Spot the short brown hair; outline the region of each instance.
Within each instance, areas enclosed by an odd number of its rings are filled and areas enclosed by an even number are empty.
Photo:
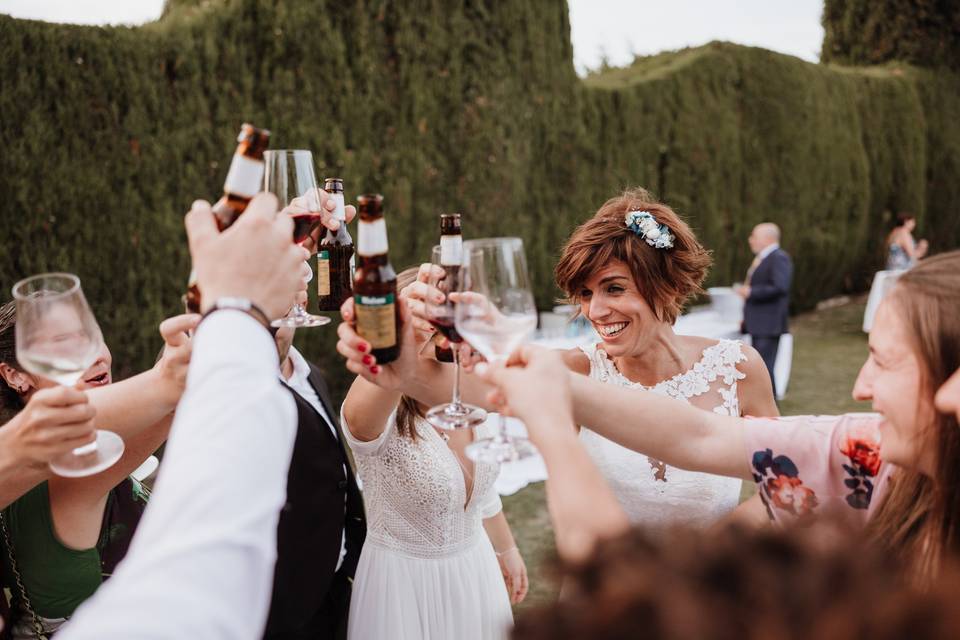
[[[519,614],[512,638],[516,640],[561,640],[579,638],[595,640],[624,640],[630,638],[673,640],[755,640],[776,637],[786,640],[806,638],[936,639],[957,637],[960,632],[960,613],[955,606],[956,572],[947,572],[927,591],[910,582],[899,559],[868,543],[844,525],[822,521],[809,528],[782,529],[734,527],[707,532],[676,528],[652,534],[639,528],[617,538],[601,542],[589,560],[562,568],[565,593],[560,601]]]
[[[631,271],[635,284],[659,320],[673,323],[690,297],[703,292],[702,285],[712,261],[710,254],[698,241],[689,226],[667,205],[658,201],[645,189],[637,188],[609,200],[591,218],[576,229],[564,247],[554,272],[556,283],[571,302],[579,303],[579,291],[589,277],[614,259],[624,262]],[[665,224],[675,237],[673,249],[656,249],[626,226],[625,217],[628,211],[648,211],[659,224]]]

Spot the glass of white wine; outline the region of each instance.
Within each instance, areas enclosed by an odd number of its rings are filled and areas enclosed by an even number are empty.
[[[463,262],[455,310],[455,327],[460,336],[485,357],[488,362],[502,362],[536,330],[538,318],[526,262],[523,244],[521,238],[507,237],[464,241]],[[509,436],[503,415],[498,418],[497,432],[495,437],[477,441],[467,447],[466,454],[473,460],[502,463],[522,460],[538,454],[529,439]]]
[[[34,276],[20,281],[12,288],[17,310],[16,331],[17,361],[27,372],[66,386],[75,385],[96,361],[103,349],[102,334],[83,294],[78,276],[66,273],[49,273]],[[116,463],[124,452],[124,442],[119,436],[109,431],[97,430],[96,440],[59,457],[50,463],[51,470],[56,474],[67,477],[82,477],[99,473]]]

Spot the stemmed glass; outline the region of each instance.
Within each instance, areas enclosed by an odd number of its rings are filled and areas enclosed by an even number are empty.
[[[48,273],[34,276],[20,281],[12,288],[17,310],[17,318],[15,331],[17,359],[21,366],[28,372],[66,386],[76,384],[87,370],[95,363],[103,348],[102,334],[84,296],[77,276],[65,273]],[[124,441],[113,432],[97,430],[95,441],[66,453],[50,463],[50,470],[63,477],[83,477],[99,473],[116,463],[124,452]]]
[[[443,429],[454,429],[474,427],[486,420],[486,412],[481,408],[460,402],[460,367],[458,347],[462,340],[455,327],[455,304],[449,294],[457,292],[460,277],[461,267],[448,265],[444,266],[441,262],[441,246],[433,247],[431,262],[433,266],[428,279],[428,284],[446,294],[444,301],[437,303],[429,296],[425,306],[429,322],[451,342],[454,361],[454,379],[451,402],[432,407],[426,414],[425,419],[435,427]]]
[[[293,241],[301,245],[321,223],[320,201],[312,154],[309,150],[280,150],[264,151],[265,166],[264,189],[275,194],[282,208],[282,212],[291,216],[294,222]],[[327,324],[331,321],[328,317],[309,314],[299,303],[295,303],[290,312],[286,317],[275,320],[270,324],[275,327],[314,327]]]
[[[528,274],[522,240],[518,238],[492,238],[464,242],[462,274],[455,310],[455,325],[457,332],[491,363],[505,360],[537,327],[537,314]],[[494,437],[475,442],[467,447],[466,453],[472,460],[499,463],[517,461],[537,455],[536,449],[527,439],[509,436],[504,419],[502,415],[498,417],[497,432]]]

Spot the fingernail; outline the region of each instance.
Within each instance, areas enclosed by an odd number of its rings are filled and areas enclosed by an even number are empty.
[[[370,368],[371,373],[375,375],[379,374],[381,368],[377,365],[375,365],[371,367]]]
[[[362,359],[363,364],[368,365],[368,366],[373,364],[373,360],[372,356],[368,355],[364,355]]]
[[[365,344],[360,344],[357,346],[357,350],[363,353],[367,351],[367,348]]]

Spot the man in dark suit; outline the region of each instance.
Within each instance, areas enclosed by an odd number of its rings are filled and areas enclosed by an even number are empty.
[[[742,332],[751,335],[753,347],[759,352],[770,374],[776,395],[774,368],[781,334],[788,333],[789,294],[793,275],[793,265],[790,256],[779,247],[780,228],[772,223],[761,223],[754,228],[748,241],[755,258],[748,271],[744,285],[736,291],[745,300]]]
[[[276,336],[281,359],[281,381],[289,387],[298,409],[298,429],[288,477],[287,501],[280,514],[278,529],[278,553],[271,604],[264,638],[270,640],[321,640],[346,638],[351,586],[366,532],[362,499],[345,451],[337,413],[332,405],[327,387],[319,370],[292,347],[293,329],[280,329]]]

